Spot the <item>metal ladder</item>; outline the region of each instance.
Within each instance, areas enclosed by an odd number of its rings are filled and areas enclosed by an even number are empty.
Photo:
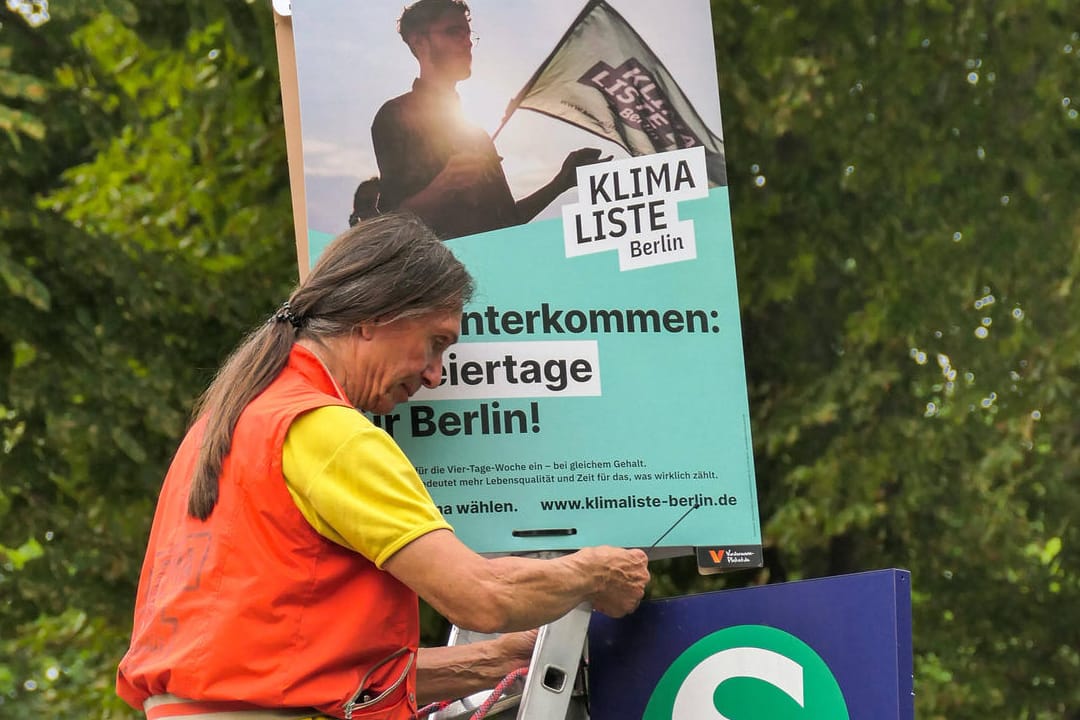
[[[560,619],[543,626],[539,630],[524,687],[520,694],[509,694],[495,703],[487,715],[488,720],[550,720],[562,718],[566,720],[588,720],[586,699],[578,682],[592,608],[590,603],[582,603]],[[488,698],[491,691],[484,691],[458,700],[431,716],[432,720],[467,720]],[[497,635],[471,632],[454,626],[451,630],[448,645],[461,645],[493,638]]]

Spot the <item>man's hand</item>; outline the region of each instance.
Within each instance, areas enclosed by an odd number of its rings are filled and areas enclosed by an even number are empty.
[[[561,167],[557,177],[562,188],[561,192],[576,186],[577,182],[576,168],[600,162],[604,162],[612,159],[611,155],[601,157],[601,149],[587,147],[572,151],[566,157]]]
[[[462,645],[428,648],[420,648],[418,656],[417,681],[417,695],[419,704],[464,697],[480,690],[489,690],[512,672],[530,664],[537,635],[537,629],[503,634],[496,638]]]
[[[500,636],[492,642],[493,650],[507,667],[506,674],[517,668],[529,665],[532,657],[538,631],[534,629],[526,631],[507,633]]]
[[[634,611],[643,597],[645,588],[650,578],[647,554],[638,548],[629,550],[605,546],[582,549],[583,560],[606,569],[606,575],[600,589],[591,597],[594,609],[612,617],[621,617]]]
[[[548,183],[530,195],[518,201],[516,205],[520,222],[525,223],[530,221],[553,202],[559,195],[576,186],[577,182],[576,168],[586,165],[610,160],[612,156],[601,157],[601,150],[594,148],[582,148],[571,152],[567,155],[560,169]]]

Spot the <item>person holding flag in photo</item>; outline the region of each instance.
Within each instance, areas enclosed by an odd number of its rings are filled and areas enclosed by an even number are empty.
[[[471,76],[472,49],[478,37],[471,31],[469,7],[461,0],[419,0],[404,9],[398,23],[399,32],[419,64],[420,71],[411,91],[384,103],[374,118],[371,133],[382,182],[378,211],[410,210],[424,219],[441,238],[448,239],[529,222],[563,192],[576,185],[576,167],[601,160],[599,149],[583,148],[569,153],[556,175],[547,184],[523,199],[514,200],[492,138],[482,129],[464,120],[455,85]]]

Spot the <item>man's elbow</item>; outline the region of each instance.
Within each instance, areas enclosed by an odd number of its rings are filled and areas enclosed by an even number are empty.
[[[498,633],[513,630],[513,601],[511,593],[497,588],[485,591],[453,608],[448,608],[446,619],[460,628],[482,633]]]
[[[456,620],[449,618],[453,624],[460,628],[479,633],[488,634],[505,632],[508,624],[506,616],[500,616],[496,614],[485,614],[479,611],[475,611],[467,614]]]

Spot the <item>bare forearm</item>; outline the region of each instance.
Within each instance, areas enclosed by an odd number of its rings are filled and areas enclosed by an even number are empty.
[[[584,601],[592,602],[597,610],[618,618],[637,607],[648,579],[647,558],[643,551],[604,547],[585,548],[569,555],[548,560],[512,557],[485,559],[470,550],[448,530],[436,530],[412,541],[386,561],[383,568],[413,589],[447,619],[459,627],[480,632],[497,632],[533,628],[556,620]]]
[[[563,192],[567,189],[567,183],[558,175],[548,183],[531,194],[515,203],[518,217],[522,223],[529,222],[534,218],[556,199]]]
[[[577,184],[577,171],[581,166],[591,164],[598,161],[610,159],[610,156],[601,159],[601,150],[594,148],[581,148],[568,154],[559,171],[548,183],[530,195],[517,202],[516,207],[520,222],[525,223],[530,221],[534,218],[564,192]]]
[[[509,672],[528,665],[528,660],[505,656],[498,652],[497,641],[484,641],[466,645],[429,648],[421,648],[418,654],[417,677],[417,700],[419,705],[464,697],[476,692],[493,689]]]
[[[500,624],[487,630],[502,632],[536,627],[558,619],[583,602],[591,600],[594,594],[600,591],[605,581],[594,565],[582,561],[587,550],[550,560],[513,557],[498,558],[488,561],[481,587],[485,587],[492,618]]]
[[[433,218],[440,218],[445,211],[454,196],[452,191],[442,188],[434,181],[415,194],[404,199],[396,209],[412,212],[429,221]]]

